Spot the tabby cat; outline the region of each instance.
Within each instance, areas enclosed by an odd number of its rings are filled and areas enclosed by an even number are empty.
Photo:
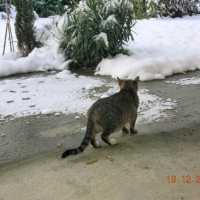
[[[137,110],[139,103],[139,99],[137,94],[139,77],[135,77],[134,81],[130,80],[122,80],[117,77],[117,80],[120,88],[119,92],[114,94],[109,97],[100,99],[93,104],[89,109],[87,113],[87,128],[85,136],[81,144],[78,148],[74,149],[66,150],[62,155],[62,159],[70,155],[75,155],[79,153],[83,152],[90,142],[93,147],[97,148],[99,145],[95,138],[95,134],[102,132],[101,137],[104,142],[110,145],[116,144],[116,139],[109,139],[110,134],[116,132],[120,131],[122,128],[122,131],[127,133],[130,131],[124,126],[128,123],[130,123],[130,130],[132,134],[138,131],[134,128],[137,117]]]

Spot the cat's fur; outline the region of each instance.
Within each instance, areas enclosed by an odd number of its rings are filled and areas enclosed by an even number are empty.
[[[110,134],[116,132],[120,131],[122,129],[123,132],[129,132],[125,125],[130,122],[130,129],[131,133],[137,132],[134,128],[137,117],[137,110],[139,103],[139,99],[137,94],[139,77],[137,77],[134,81],[130,80],[122,80],[118,78],[117,79],[120,89],[119,93],[116,93],[109,97],[100,99],[93,104],[89,109],[87,113],[87,128],[85,136],[81,144],[78,148],[74,149],[66,150],[62,155],[62,159],[70,155],[74,155],[83,152],[88,145],[90,141],[93,147],[98,147],[98,143],[95,138],[95,134],[102,132],[101,137],[104,142],[110,145],[113,145],[117,142],[113,139],[109,139]]]

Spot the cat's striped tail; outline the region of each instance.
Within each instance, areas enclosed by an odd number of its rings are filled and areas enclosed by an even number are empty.
[[[91,140],[94,133],[94,125],[95,125],[94,121],[91,116],[88,118],[87,127],[87,128],[85,136],[81,144],[78,148],[74,149],[70,149],[65,151],[62,155],[62,158],[64,158],[70,155],[75,155],[84,151],[88,145]]]

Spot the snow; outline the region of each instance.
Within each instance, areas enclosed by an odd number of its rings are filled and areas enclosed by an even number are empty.
[[[85,1],[80,1],[78,6],[75,10],[75,11],[78,10],[76,11],[81,10],[88,10],[89,12],[90,9],[87,5]]]
[[[97,67],[95,75],[107,75],[116,78],[116,77],[132,79],[139,75],[141,81],[147,81],[155,79],[163,79],[167,76],[177,73],[181,73],[190,70],[200,69],[200,57],[198,52],[200,52],[200,22],[199,24],[200,16],[195,16],[191,17],[187,17],[175,19],[165,18],[162,19],[138,20],[136,25],[133,29],[138,35],[134,35],[135,41],[128,43],[126,47],[131,55],[129,56],[120,54],[114,57],[110,57],[101,61]],[[56,70],[62,70],[67,69],[71,61],[72,60],[66,60],[62,51],[59,47],[59,42],[57,37],[61,33],[55,28],[54,24],[58,21],[58,27],[62,30],[66,22],[64,17],[54,16],[53,18],[37,19],[35,24],[37,28],[36,31],[36,37],[37,41],[41,41],[44,46],[40,48],[36,48],[25,58],[19,58],[16,45],[16,37],[14,33],[14,19],[11,19],[11,26],[13,33],[15,48],[16,53],[10,53],[8,41],[7,42],[6,55],[0,57],[0,77],[7,76],[14,74],[39,71]],[[0,34],[0,50],[2,53],[3,49],[4,37],[6,25],[6,20],[0,20],[0,25],[1,29]],[[102,32],[94,38],[97,40],[102,39],[107,47],[109,44],[106,34]],[[114,16],[109,16],[107,21],[112,21]]]
[[[121,0],[110,0],[112,1],[108,1],[105,6],[105,10],[108,11],[108,10],[112,10],[117,7],[120,7],[123,1]],[[128,7],[129,9],[133,9],[133,4],[128,1],[124,1],[127,8]]]
[[[0,97],[0,119],[3,120],[5,119],[10,120],[21,117],[43,114],[54,114],[60,116],[55,113],[64,114],[80,114],[75,116],[85,115],[90,106],[97,100],[103,97],[107,97],[119,91],[117,81],[108,84],[103,79],[83,76],[78,76],[75,74],[64,73],[66,77],[62,76],[58,78],[59,73],[51,75],[50,72],[47,77],[39,76],[24,77],[16,79],[4,79],[0,80]],[[173,102],[169,102],[155,95],[151,94],[151,91],[142,89],[144,90],[139,90],[138,94],[140,99],[139,115],[137,122],[141,124],[150,123],[153,121],[159,121],[173,116],[165,113],[168,110],[174,109],[177,103]],[[92,84],[96,88],[101,88],[97,90],[86,90],[85,88],[88,84]],[[101,91],[102,86],[109,88],[108,90],[103,93]]]
[[[105,28],[106,24],[110,22],[111,23],[117,23],[117,21],[114,15],[110,15],[106,20],[102,20],[101,23],[102,27]]]
[[[46,115],[50,115],[54,114],[54,110],[50,109],[43,109],[41,112],[41,114]]]
[[[106,94],[105,94],[101,96],[101,98],[105,98],[109,96]]]
[[[95,87],[95,86],[91,84],[87,84],[89,85],[86,85],[85,89],[88,90],[94,89]]]
[[[173,81],[166,81],[167,84],[171,84],[186,85],[191,85],[189,84],[196,85],[200,85],[200,78],[198,75],[197,77],[185,78],[179,80]]]
[[[5,118],[6,116],[21,117],[40,114],[45,109],[50,109],[54,111],[66,114],[73,113],[85,113],[87,110],[95,100],[88,98],[89,94],[85,88],[86,85],[91,84],[96,87],[100,87],[104,82],[99,79],[82,76],[77,77],[75,74],[70,75],[67,73],[65,73],[66,79],[64,75],[59,78],[58,74],[50,75],[46,77],[39,76],[35,76],[30,78],[12,79],[5,79],[2,81],[0,81],[0,106],[0,118]],[[71,78],[68,77],[71,76]]]
[[[107,48],[109,46],[107,36],[107,34],[103,32],[101,32],[101,33],[95,36],[94,37],[95,41],[97,41],[101,39],[105,42],[104,43],[106,46]]]
[[[56,78],[61,79],[72,79],[76,76],[75,75],[71,75],[71,71],[67,70],[64,70],[55,75]]]
[[[41,42],[45,45],[40,48],[35,48],[27,57],[23,58],[18,58],[18,52],[14,53],[10,53],[8,47],[9,45],[7,40],[7,47],[6,52],[9,52],[4,56],[0,56],[0,77],[8,76],[13,74],[33,72],[38,71],[57,70],[61,70],[66,69],[71,61],[70,60],[66,61],[64,55],[62,51],[59,47],[59,43],[57,37],[54,36],[56,33],[55,31],[53,35],[52,32],[45,28],[44,26],[48,27],[53,27],[53,21],[58,19],[53,19],[47,18],[49,19],[38,19],[35,24],[37,27],[36,40]],[[0,51],[4,52],[3,51],[3,46],[4,38],[2,34],[6,33],[4,28],[0,35]],[[6,20],[0,20],[0,27],[6,27]],[[14,20],[11,20],[11,25],[13,33],[14,33],[14,27]],[[14,42],[16,39],[15,33],[14,36]],[[16,43],[15,43],[15,50],[17,50]]]
[[[196,16],[192,17],[185,17],[182,19],[173,19],[167,18],[161,19],[139,20],[134,31],[138,34],[134,36],[135,40],[134,42],[129,42],[127,48],[132,56],[121,55],[122,54],[102,60],[99,64],[96,70],[96,75],[107,75],[116,78],[116,77],[132,79],[139,76],[141,81],[147,81],[155,79],[163,79],[167,76],[171,76],[172,74],[179,73],[190,70],[200,69],[200,58],[199,54],[200,50],[200,16]]]

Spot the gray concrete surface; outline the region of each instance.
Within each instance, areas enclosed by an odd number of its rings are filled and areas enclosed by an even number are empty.
[[[40,116],[39,120],[36,115],[26,118],[22,118],[6,123],[1,121],[0,126],[1,133],[7,133],[5,138],[0,137],[0,200],[15,199],[119,199],[129,200],[150,199],[154,200],[183,199],[195,200],[199,199],[200,191],[200,183],[196,183],[200,174],[200,106],[199,102],[200,92],[200,85],[183,86],[166,84],[165,81],[178,79],[187,77],[199,76],[200,71],[191,72],[186,75],[180,74],[169,77],[167,79],[148,82],[140,82],[139,87],[148,89],[165,99],[170,98],[175,99],[179,102],[177,107],[175,108],[176,116],[161,122],[157,122],[150,124],[136,126],[139,130],[139,134],[135,135],[127,135],[120,132],[112,136],[117,139],[117,145],[111,147],[101,142],[102,147],[98,149],[94,149],[89,147],[81,154],[69,157],[64,160],[60,158],[62,152],[66,149],[78,146],[84,136],[84,131],[77,130],[85,125],[85,116],[81,116],[79,120],[74,119],[75,115],[49,116]],[[173,175],[177,176],[177,183],[168,183],[167,176],[172,176]],[[183,183],[182,176],[191,175],[191,183]],[[98,161],[90,165],[85,165],[86,161],[97,159]],[[101,77],[108,81],[113,81],[110,77]],[[106,159],[106,156],[111,156],[113,161]],[[57,143],[61,143],[61,149],[57,148]]]

